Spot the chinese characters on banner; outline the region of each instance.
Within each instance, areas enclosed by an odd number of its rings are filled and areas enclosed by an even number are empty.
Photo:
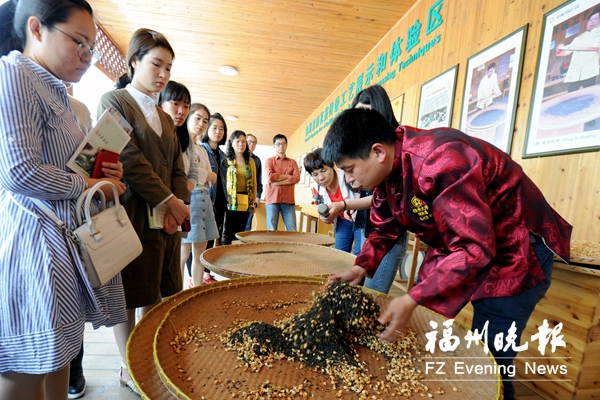
[[[356,79],[350,83],[346,89],[327,105],[321,111],[305,128],[305,143],[330,125],[337,114],[350,107],[354,98],[363,88],[375,84],[382,85],[386,82],[393,79],[417,59],[423,56],[432,48],[441,41],[441,34],[433,35],[434,31],[444,22],[441,13],[443,0],[436,0],[433,5],[429,8],[425,32],[427,42],[421,46],[422,23],[417,19],[408,29],[405,37],[396,37],[392,42],[389,51],[379,54],[376,62],[372,62],[366,67],[366,71],[359,74]]]
[[[430,321],[430,325],[434,330],[425,334],[427,341],[425,349],[433,354],[435,350],[437,341],[439,349],[443,352],[450,352],[456,350],[460,342],[459,336],[453,335],[452,327],[454,320],[450,319],[443,323],[445,328],[442,332],[442,338],[438,341],[438,323],[434,321]],[[541,355],[545,355],[547,345],[551,344],[551,352],[554,353],[557,347],[567,347],[563,339],[564,335],[559,335],[563,327],[562,323],[557,324],[554,328],[550,328],[546,319],[544,322],[538,329],[538,333],[530,337],[531,341],[538,341],[538,350]],[[501,332],[497,334],[493,341],[494,348],[498,351],[506,351],[510,348],[516,352],[527,350],[530,343],[526,342],[522,345],[518,346],[516,342],[516,326],[514,321],[506,334],[506,336]],[[486,322],[482,332],[474,331],[468,331],[463,339],[467,341],[467,349],[474,343],[477,345],[483,340],[485,354],[488,354],[488,337],[487,332],[488,322]]]

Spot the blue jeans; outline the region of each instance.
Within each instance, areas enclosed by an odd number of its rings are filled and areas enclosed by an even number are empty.
[[[279,215],[281,214],[285,225],[286,231],[296,231],[296,219],[295,206],[294,204],[280,203],[275,203],[266,205],[267,221],[267,230],[278,230]]]
[[[400,239],[384,257],[372,279],[366,276],[364,286],[370,289],[378,291],[383,293],[388,294],[391,287],[395,279],[398,270],[401,266],[403,261],[406,249],[406,233]],[[363,233],[363,244],[365,239]]]
[[[247,223],[245,229],[245,231],[251,231],[252,229],[252,223],[254,214],[250,214],[248,218]]]
[[[546,278],[544,282],[520,294],[514,296],[498,298],[489,298],[472,301],[474,312],[472,326],[473,332],[476,328],[480,334],[487,320],[488,322],[488,346],[498,365],[511,366],[517,353],[510,348],[505,352],[495,350],[494,339],[498,333],[503,333],[505,338],[514,320],[517,330],[515,343],[519,346],[522,333],[536,305],[544,296],[550,285],[553,263],[553,253],[542,243],[536,243],[533,247],[538,260],[542,267]],[[506,374],[502,374],[504,389],[504,400],[515,399],[512,378]],[[501,374],[506,368],[500,368]]]
[[[354,244],[354,255],[358,255],[362,247],[361,232],[363,230],[354,230],[354,222],[338,217],[337,216],[335,224],[335,243],[334,248],[347,252],[351,252],[353,242]]]

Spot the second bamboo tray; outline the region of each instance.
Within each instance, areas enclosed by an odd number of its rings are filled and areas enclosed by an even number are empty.
[[[237,277],[290,274],[308,276],[321,276],[325,277],[349,269],[354,265],[356,257],[349,253],[327,247],[311,244],[280,242],[263,242],[261,243],[248,243],[220,246],[204,251],[201,256],[201,261],[204,266],[219,275],[231,278]]]

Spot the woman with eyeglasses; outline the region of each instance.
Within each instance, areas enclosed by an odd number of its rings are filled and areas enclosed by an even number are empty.
[[[34,202],[38,201],[57,215],[69,229],[77,228],[75,209],[77,198],[89,187],[100,181],[78,175],[65,166],[84,137],[76,122],[63,81],[78,82],[97,56],[94,50],[96,31],[91,6],[84,0],[31,0],[19,2],[14,12],[10,44],[14,50],[0,59],[0,208],[0,354],[0,399],[66,399],[68,395],[69,362],[77,355],[81,347],[86,319],[96,327],[125,321],[124,297],[120,274],[98,290],[91,288],[76,246]],[[108,180],[117,187],[120,195],[126,187],[120,182],[123,172],[121,163],[106,163],[104,171]],[[107,200],[112,200],[112,191],[105,192]],[[3,42],[3,52],[11,49]]]

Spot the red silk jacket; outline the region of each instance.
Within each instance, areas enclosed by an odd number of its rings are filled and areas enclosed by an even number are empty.
[[[424,242],[430,246],[419,272],[421,282],[410,290],[409,294],[418,303],[450,318],[455,316],[468,301],[484,298],[512,296],[523,292],[545,280],[542,268],[534,255],[529,233],[532,232],[542,237],[549,248],[565,260],[569,261],[571,226],[551,208],[538,188],[509,155],[486,142],[469,136],[457,130],[445,128],[428,131],[402,126],[397,129],[393,171],[374,191],[371,213],[373,229],[355,263],[365,269],[370,277],[374,274],[382,258],[406,230],[413,232]]]

